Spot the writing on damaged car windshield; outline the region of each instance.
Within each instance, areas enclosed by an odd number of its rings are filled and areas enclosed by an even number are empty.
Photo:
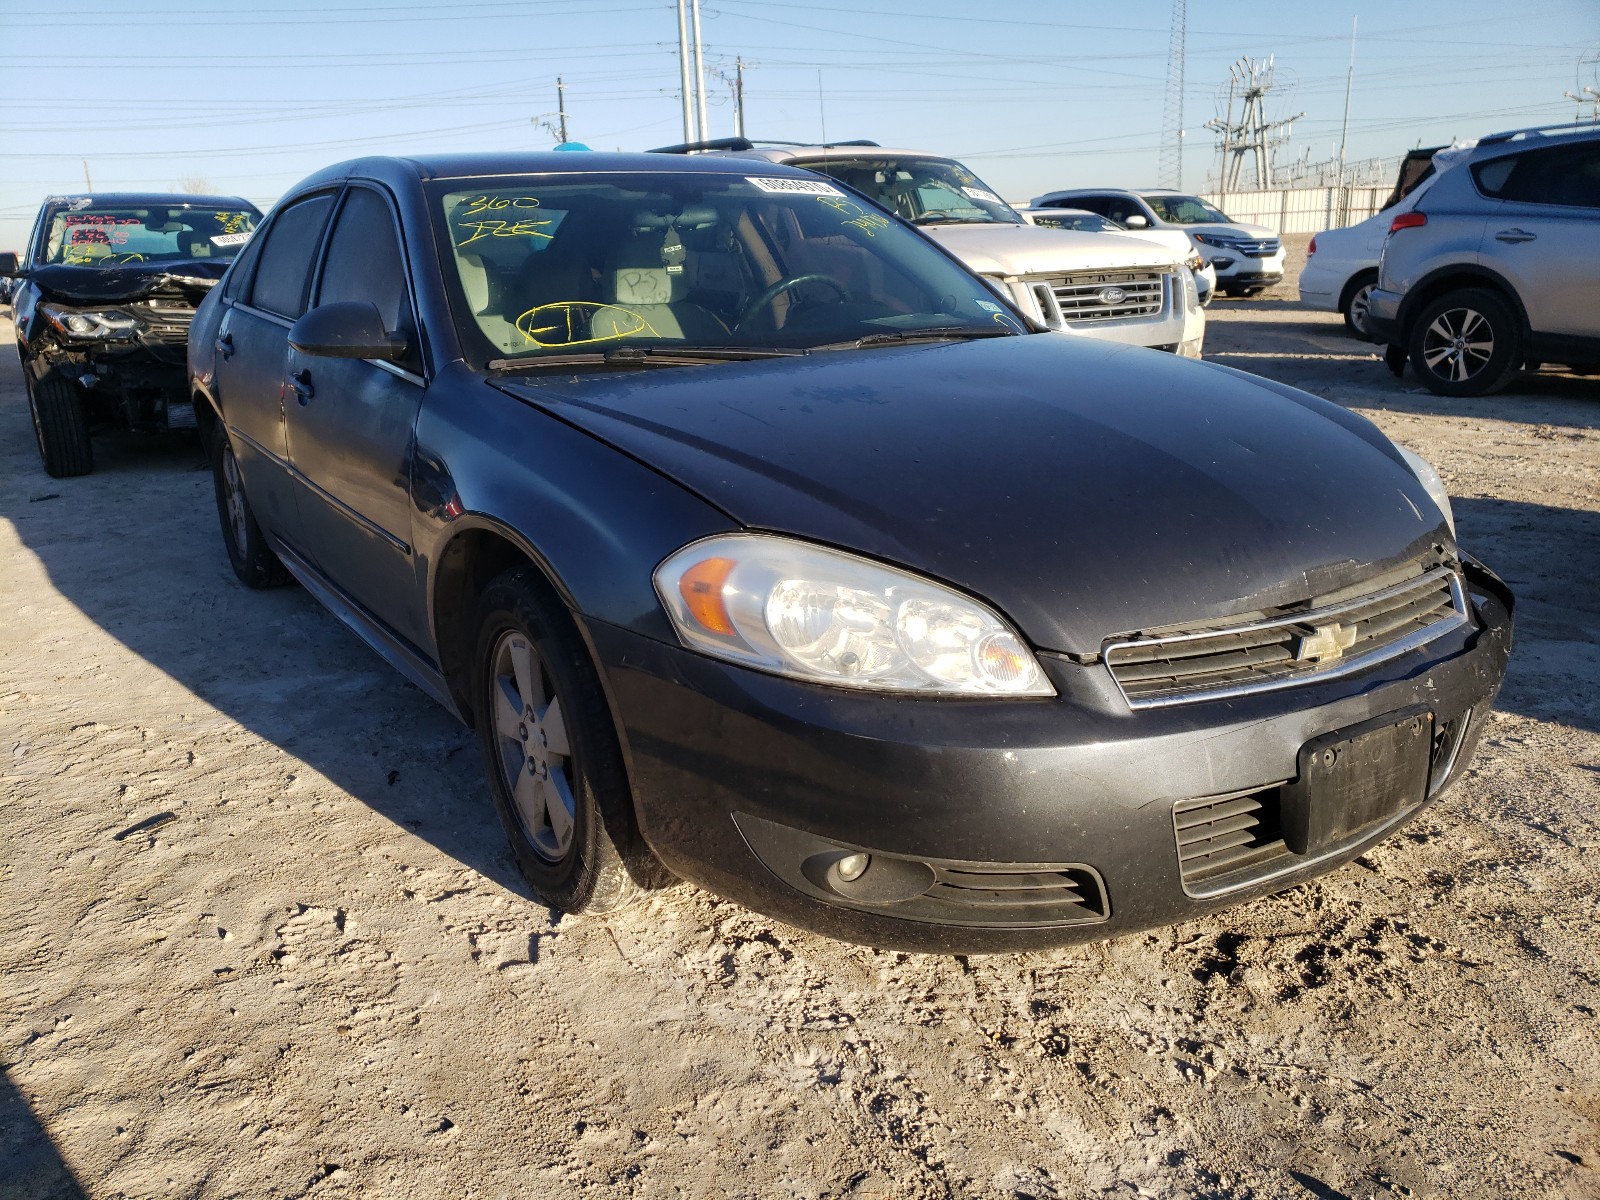
[[[101,267],[132,263],[180,261],[211,258],[228,260],[236,255],[254,231],[257,215],[247,210],[177,206],[140,206],[57,211],[51,218],[43,254],[42,263]]]
[[[929,329],[1027,332],[1021,320],[969,274],[912,231],[828,181],[787,176],[667,175],[643,174],[478,181],[469,189],[452,180],[433,185],[434,212],[449,263],[444,273],[464,341],[484,360],[611,350],[626,345],[809,348],[848,342],[887,332]]]

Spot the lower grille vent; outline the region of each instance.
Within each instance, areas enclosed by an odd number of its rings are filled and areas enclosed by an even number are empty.
[[[1181,877],[1186,885],[1203,882],[1287,852],[1279,832],[1276,785],[1262,790],[1179,802],[1174,808],[1174,823]]]
[[[966,908],[986,923],[1047,924],[1102,920],[1108,915],[1104,890],[1097,873],[1081,868],[1018,868],[1013,870],[995,866],[955,868],[935,865],[935,882],[923,898],[927,901]]]

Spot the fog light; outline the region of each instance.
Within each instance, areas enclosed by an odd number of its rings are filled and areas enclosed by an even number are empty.
[[[858,879],[864,874],[871,862],[871,856],[864,853],[855,853],[839,859],[835,864],[835,870],[838,878],[843,882],[852,882]]]

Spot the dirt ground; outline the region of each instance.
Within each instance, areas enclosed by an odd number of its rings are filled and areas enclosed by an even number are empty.
[[[556,918],[529,899],[504,848],[470,738],[296,588],[257,594],[236,585],[221,550],[209,476],[192,442],[105,438],[93,476],[56,482],[39,469],[14,358],[0,355],[0,1189],[3,1200],[85,1197],[917,1197],[1600,1197],[1600,382],[1540,375],[1493,399],[1445,402],[1395,378],[1330,315],[1300,311],[1289,289],[1212,306],[1208,357],[1351,405],[1438,464],[1454,495],[1462,543],[1507,575],[1521,597],[1511,674],[1469,779],[1403,833],[1336,873],[1271,899],[1161,932],[1050,953],[959,960],[874,951],[798,933],[686,885],[613,919]]]

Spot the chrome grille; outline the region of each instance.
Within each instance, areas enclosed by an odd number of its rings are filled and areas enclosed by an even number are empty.
[[[1281,248],[1281,240],[1274,238],[1253,240],[1242,240],[1236,243],[1234,248],[1246,255],[1252,257],[1269,257],[1278,253]]]
[[[1151,315],[1161,312],[1164,301],[1164,274],[1156,271],[1107,271],[1079,273],[1045,280],[1059,308],[1063,320],[1069,323],[1087,323]]]
[[[1293,614],[1240,625],[1203,627],[1109,642],[1105,652],[1106,662],[1130,706],[1136,709],[1231,696],[1351,673],[1406,652],[1470,622],[1462,578],[1451,567],[1439,567],[1405,581],[1362,596]]]

